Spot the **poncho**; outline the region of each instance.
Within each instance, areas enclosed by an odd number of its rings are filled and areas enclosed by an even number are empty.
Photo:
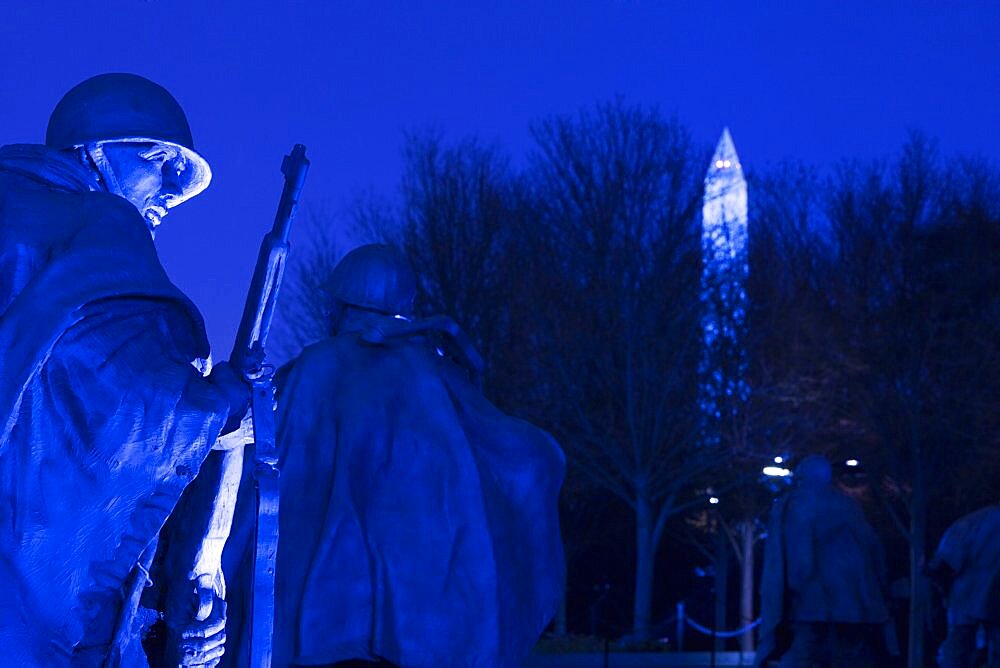
[[[41,146],[17,145],[0,148],[0,486],[0,641],[4,665],[99,665],[110,660],[131,667],[145,664],[135,633],[126,628],[127,646],[110,647],[120,624],[129,622],[129,610],[123,610],[125,582],[144,549],[150,544],[215,441],[228,415],[227,398],[192,367],[191,361],[209,354],[203,323],[196,309],[168,280],[158,260],[145,221],[128,201],[99,190],[90,173],[64,155]]]
[[[347,659],[381,657],[400,666],[439,667],[519,666],[559,606],[564,565],[557,515],[557,498],[564,472],[564,456],[549,434],[523,421],[507,416],[488,402],[457,365],[439,355],[420,337],[377,346],[362,343],[354,330],[309,347],[284,371],[278,397],[278,438],[281,472],[281,494],[274,666],[329,663]],[[231,595],[248,589],[251,569],[253,497],[247,470],[237,512],[242,539],[240,576],[227,572]],[[247,666],[249,613],[232,600],[227,633],[231,644],[225,661]],[[236,528],[227,550],[240,544]]]
[[[956,573],[949,589],[947,601],[949,623],[953,625],[985,622],[1000,623],[1000,505],[992,505],[969,514],[954,522],[943,535],[933,561],[944,562]]]
[[[828,483],[801,485],[775,503],[770,516],[761,583],[761,631],[755,665],[762,666],[768,658],[781,653],[789,642],[787,622],[818,622],[884,624],[889,618],[883,595],[885,572],[883,551],[876,535],[856,502]]]

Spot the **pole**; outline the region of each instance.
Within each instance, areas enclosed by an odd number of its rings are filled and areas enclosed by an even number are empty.
[[[685,610],[685,605],[683,601],[679,601],[677,604],[676,625],[676,635],[677,651],[683,651],[684,645]]]

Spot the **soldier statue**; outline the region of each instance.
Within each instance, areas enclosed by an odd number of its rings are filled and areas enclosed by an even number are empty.
[[[564,568],[556,501],[564,473],[564,456],[554,440],[540,429],[504,414],[487,401],[470,375],[476,371],[478,355],[451,319],[409,320],[416,288],[416,276],[402,253],[386,245],[366,245],[349,252],[334,269],[327,287],[332,337],[308,347],[278,373],[277,416],[281,498],[277,558],[274,667],[352,665],[362,662],[425,668],[520,666],[555,612],[561,597]],[[225,558],[232,591],[246,592],[252,561],[253,494],[245,487],[240,493],[234,527]],[[247,603],[230,600],[227,663],[247,665]]]
[[[764,667],[773,656],[780,656],[781,668],[811,668],[815,665],[854,668],[880,666],[881,632],[888,628],[889,616],[884,597],[885,569],[881,544],[856,502],[833,485],[831,463],[823,456],[808,456],[796,467],[793,490],[775,503],[769,520],[761,587],[763,625],[755,665]]]
[[[195,306],[167,279],[153,244],[153,233],[169,210],[204,190],[212,176],[207,162],[195,151],[188,123],[178,102],[161,86],[133,74],[105,74],[86,80],[65,94],[50,117],[45,145],[19,144],[0,147],[0,626],[3,666],[144,666],[147,662],[141,643],[144,625],[157,617],[156,611],[139,612],[160,529],[222,433],[235,432],[249,402],[248,388],[226,364],[219,364],[207,377],[195,368],[209,353],[203,321]],[[223,604],[220,591],[166,620],[181,645],[170,650],[172,665],[216,665],[222,650]],[[187,598],[194,595],[197,575],[206,587],[222,578],[186,570],[172,576]]]
[[[986,665],[1000,668],[1000,505],[991,505],[956,520],[946,531],[928,568],[929,575],[946,592],[948,627],[948,635],[938,652],[938,663],[943,668],[964,668],[976,665],[977,633],[983,631],[986,649]]]

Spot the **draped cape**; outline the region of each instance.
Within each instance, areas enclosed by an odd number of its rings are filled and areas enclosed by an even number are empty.
[[[101,191],[91,174],[65,154],[41,146],[16,145],[0,148],[0,549],[0,644],[10,665],[101,665],[114,653],[125,666],[145,665],[135,632],[126,629],[127,646],[111,650],[112,635],[130,618],[122,609],[125,581],[207,454],[227,417],[226,397],[194,370],[190,361],[209,355],[203,322],[194,305],[165,277],[144,220],[127,200]]]
[[[964,516],[952,524],[944,534],[935,553],[934,560],[946,563],[956,574],[948,592],[948,612],[950,625],[971,624],[982,622],[1000,623],[1000,505],[991,505]]]
[[[787,622],[884,624],[890,619],[884,598],[885,568],[883,551],[875,533],[855,501],[829,484],[797,484],[796,490],[775,502],[770,515],[761,584],[761,632],[755,664],[761,667],[772,656],[781,654],[789,640]]]
[[[454,363],[437,355],[423,338],[408,339],[381,346],[360,343],[357,332],[349,331],[310,347],[283,371],[278,397],[278,438],[281,472],[280,535],[278,553],[275,666],[306,665],[379,657],[402,666],[520,666],[560,604],[565,568],[557,516],[557,498],[564,473],[564,455],[549,434],[492,406]],[[252,494],[246,473],[237,511],[243,544],[234,561],[240,562],[239,590],[247,591],[252,555]],[[249,619],[231,603],[228,636],[243,648],[226,659],[246,666]]]

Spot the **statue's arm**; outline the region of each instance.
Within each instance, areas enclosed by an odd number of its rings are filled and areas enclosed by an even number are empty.
[[[129,466],[143,471],[151,488],[166,470],[186,478],[204,462],[230,414],[232,401],[227,390],[213,379],[203,377],[190,363],[198,336],[190,328],[191,320],[167,301],[135,297],[104,300],[87,305],[82,320],[64,334],[52,356],[74,381],[71,385],[58,384],[52,399],[70,403],[55,411],[73,422],[65,428],[83,435],[109,461],[129,457]],[[209,561],[211,550],[186,544],[188,528],[176,524],[182,515],[195,524],[204,521],[204,536],[213,537],[226,530],[207,513],[183,512],[196,506],[204,487],[218,487],[222,480],[211,482],[211,465],[204,479],[195,478],[171,510],[163,535],[175,539],[169,547],[173,556],[188,552],[190,560],[180,576],[185,580],[195,563]],[[161,611],[175,569],[162,567],[177,561],[158,562],[153,577],[157,592],[149,588],[143,604]],[[152,542],[160,525],[148,524],[149,535],[136,535],[135,539]],[[207,584],[212,592],[225,588],[220,574]],[[127,635],[133,634],[132,623],[125,618],[118,626]],[[134,608],[122,611],[125,616],[136,613]],[[116,410],[101,410],[112,405]]]

